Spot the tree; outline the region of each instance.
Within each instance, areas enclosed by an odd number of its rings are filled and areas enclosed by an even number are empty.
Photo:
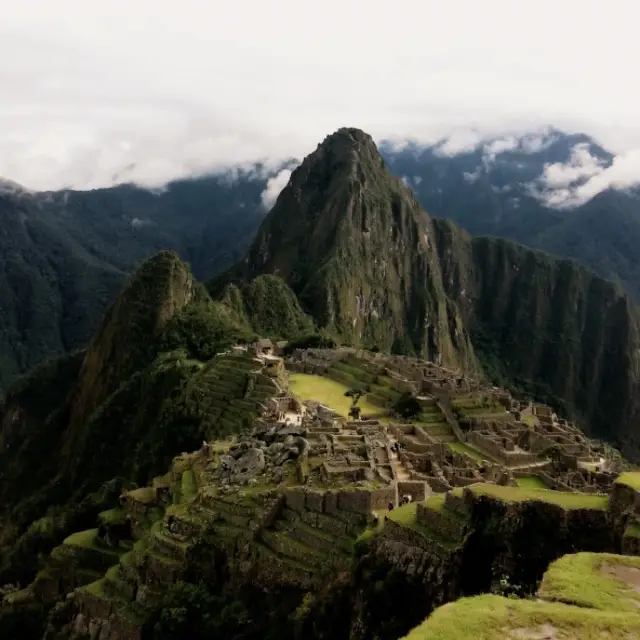
[[[394,413],[405,419],[410,419],[420,414],[421,410],[421,405],[415,396],[409,392],[404,392],[393,405],[392,409]]]
[[[353,388],[346,391],[344,395],[347,397],[351,397],[352,401],[351,407],[349,411],[349,416],[357,421],[360,417],[361,412],[361,408],[356,405],[359,401],[365,394],[364,390],[356,388]]]
[[[354,420],[358,420],[360,417],[361,412],[361,408],[355,405],[350,408],[349,413],[349,417],[353,418]]]
[[[365,395],[363,389],[353,388],[346,391],[344,395],[352,398],[352,406],[356,406],[361,397]]]

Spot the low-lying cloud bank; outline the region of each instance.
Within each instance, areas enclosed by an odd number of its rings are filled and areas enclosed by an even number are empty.
[[[608,165],[600,159],[592,155],[587,144],[580,144],[573,147],[571,160],[567,164],[555,163],[546,165],[544,171],[537,184],[532,185],[532,193],[550,207],[561,209],[571,209],[586,203],[600,193],[610,189],[625,190],[640,185],[640,150],[634,150],[615,156],[612,163]]]

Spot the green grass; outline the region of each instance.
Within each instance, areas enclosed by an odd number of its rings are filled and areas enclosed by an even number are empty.
[[[640,557],[624,556],[610,554],[578,553],[565,556],[553,562],[544,575],[538,594],[542,599],[603,610],[638,612],[640,604],[640,594],[630,585],[604,571],[605,565],[612,565],[635,568],[640,575]]]
[[[623,472],[616,480],[616,484],[624,485],[636,490],[640,491],[640,472]]]
[[[188,469],[182,473],[181,482],[181,495],[182,499],[188,499],[194,497],[197,493],[197,484],[195,474],[193,469]]]
[[[449,448],[456,452],[461,454],[466,455],[471,458],[478,462],[488,461],[492,460],[488,455],[483,453],[477,449],[465,443],[454,442],[448,444]]]
[[[68,546],[87,547],[93,548],[96,547],[96,542],[98,531],[97,529],[91,529],[85,531],[77,532],[66,538],[63,543]]]
[[[369,542],[377,534],[381,531],[384,525],[384,515],[386,515],[386,512],[379,511],[379,517],[378,524],[369,527],[360,533],[356,539],[356,543],[361,542]]]
[[[156,493],[153,487],[142,487],[134,490],[129,491],[127,495],[138,502],[146,504],[153,503],[156,498]]]
[[[598,509],[607,510],[609,501],[608,496],[598,496],[579,493],[563,492],[546,489],[522,488],[479,483],[468,487],[476,496],[487,496],[509,502],[521,502],[529,500],[536,501],[542,501],[560,506],[567,509]]]
[[[445,494],[434,494],[428,498],[426,502],[426,506],[430,509],[437,512],[442,512],[445,506]]]
[[[437,544],[446,549],[454,549],[460,546],[458,542],[445,538],[438,532],[417,522],[417,503],[412,502],[394,509],[386,514],[389,519],[397,524],[411,529],[418,533],[426,539]],[[440,497],[444,502],[444,496],[432,496],[430,500],[437,498],[432,504],[437,508],[443,508],[440,504]],[[457,514],[450,513],[447,509],[447,514],[457,518]]]
[[[519,487],[525,489],[546,489],[548,488],[544,482],[540,477],[534,475],[532,476],[524,476],[516,478],[516,481]]]
[[[628,524],[625,530],[624,535],[625,537],[629,537],[640,538],[640,523],[637,519]]]
[[[640,614],[636,613],[595,610],[555,603],[530,600],[505,598],[494,595],[482,595],[474,597],[462,598],[439,608],[421,625],[405,636],[405,640],[482,640],[550,638],[557,640],[597,640],[635,637],[640,631]],[[541,630],[553,631],[554,635],[541,633]]]
[[[98,517],[101,522],[106,525],[116,525],[125,524],[127,520],[127,515],[120,508],[115,508],[110,510],[106,511],[100,513]]]
[[[322,376],[297,373],[289,373],[289,385],[292,392],[302,401],[316,401],[334,410],[343,417],[347,417],[352,404],[351,399],[343,394],[350,388],[334,380]],[[358,402],[362,415],[376,415],[381,413],[381,408],[368,402],[365,395]]]
[[[401,525],[408,525],[415,524],[417,519],[417,503],[413,502],[398,507],[387,513],[389,519]]]

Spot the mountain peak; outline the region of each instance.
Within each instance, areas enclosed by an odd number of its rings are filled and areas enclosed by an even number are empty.
[[[323,141],[318,145],[318,149],[331,150],[337,153],[342,152],[349,152],[361,150],[363,148],[368,148],[378,151],[372,137],[360,129],[351,127],[342,127],[331,134],[327,135]]]
[[[70,421],[72,428],[80,426],[89,414],[98,407],[105,398],[117,388],[121,381],[143,367],[155,357],[154,340],[173,316],[197,295],[196,284],[188,267],[173,251],[161,251],[142,264],[125,285],[121,293],[106,313],[100,328],[86,353],[72,405]]]
[[[419,206],[412,193],[400,180],[390,174],[371,136],[358,129],[343,128],[328,136],[298,167],[262,224],[243,263],[220,280],[222,284],[229,279],[247,283],[264,274],[278,275],[296,294],[304,311],[313,317],[319,327],[346,338],[351,344],[374,345],[386,349],[403,344],[408,352],[419,352],[434,360],[441,357],[463,369],[475,370],[476,364],[468,340],[453,309],[448,307],[440,274],[430,218]]]

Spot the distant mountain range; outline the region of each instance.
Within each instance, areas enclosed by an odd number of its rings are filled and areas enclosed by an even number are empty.
[[[0,389],[15,375],[50,357],[86,344],[126,277],[140,262],[161,249],[172,249],[189,262],[197,278],[209,279],[242,257],[277,192],[277,186],[297,163],[291,161],[271,170],[259,165],[242,170],[231,170],[202,178],[174,182],[155,192],[129,185],[87,192],[32,193],[11,182],[0,180]],[[502,237],[578,261],[605,277],[620,283],[635,300],[640,300],[640,258],[637,250],[640,240],[640,196],[637,191],[605,190],[583,204],[575,205],[590,177],[609,168],[614,157],[589,137],[550,130],[542,134],[491,140],[475,145],[458,147],[451,141],[429,147],[411,143],[400,146],[382,142],[379,148],[391,172],[412,188],[419,203],[431,216],[449,218],[472,234]]]
[[[544,135],[494,140],[454,155],[438,146],[425,148],[412,143],[400,149],[384,142],[380,148],[393,174],[403,178],[414,191],[421,205],[433,216],[451,219],[473,235],[488,235],[502,237],[564,257],[575,259],[604,277],[620,283],[636,301],[640,300],[640,191],[636,189],[626,191],[606,189],[587,200],[590,190],[585,187],[590,179],[611,167],[614,157],[588,136],[563,134],[552,130]]]

